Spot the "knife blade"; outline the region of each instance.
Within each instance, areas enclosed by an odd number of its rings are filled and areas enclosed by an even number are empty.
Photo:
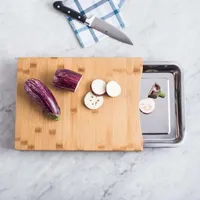
[[[53,7],[57,10],[83,23],[90,27],[95,29],[95,30],[99,31],[104,34],[114,39],[127,44],[132,45],[134,45],[133,44],[129,37],[124,33],[118,29],[114,26],[99,18],[94,16],[87,18],[87,17],[82,15],[78,12],[68,7],[64,6],[63,2],[61,1],[57,1],[53,3]]]

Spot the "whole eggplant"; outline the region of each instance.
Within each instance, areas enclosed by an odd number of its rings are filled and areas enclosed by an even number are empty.
[[[76,92],[77,89],[80,83],[82,76],[82,75],[76,72],[66,69],[57,69],[54,76],[53,83],[55,87],[65,89],[72,92]]]
[[[24,89],[28,96],[38,104],[40,105],[43,110],[44,113],[56,120],[59,120],[60,114],[60,107],[59,107],[57,102],[51,91],[39,80],[31,78],[31,79],[26,80],[26,81],[24,85]]]

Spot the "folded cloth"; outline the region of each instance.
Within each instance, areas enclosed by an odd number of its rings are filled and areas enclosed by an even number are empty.
[[[125,25],[123,17],[120,12],[120,9],[124,2],[124,0],[67,0],[63,2],[64,5],[69,7],[75,10],[88,17],[95,16],[104,20],[111,24],[120,29],[125,27]],[[87,47],[104,39],[108,37],[108,36],[98,31],[93,29],[78,21],[67,16],[66,16],[82,48],[83,48]]]

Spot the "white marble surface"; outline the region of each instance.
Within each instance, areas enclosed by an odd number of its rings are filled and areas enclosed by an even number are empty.
[[[127,0],[122,10],[129,25],[124,31],[134,40],[135,45],[131,47],[109,39],[86,49],[81,49],[64,17],[52,10],[52,0],[12,0],[6,1],[0,0],[1,4],[0,9],[0,200],[111,200],[196,200],[200,199],[200,175],[199,171],[200,161],[200,128],[199,124],[200,116],[200,15],[200,0]],[[13,150],[15,111],[16,65],[17,57],[23,56],[79,56],[83,57],[90,56],[106,56],[110,57],[119,56],[141,56],[147,61],[175,61],[181,63],[185,76],[185,88],[187,108],[186,113],[186,122],[188,135],[186,141],[181,147],[173,149],[146,149],[141,153],[82,153],[52,152],[21,152]]]

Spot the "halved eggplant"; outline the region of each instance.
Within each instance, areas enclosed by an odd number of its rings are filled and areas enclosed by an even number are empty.
[[[55,87],[65,89],[72,92],[76,92],[77,89],[81,81],[82,75],[76,72],[66,69],[58,69],[55,74],[54,76],[53,83]]]

